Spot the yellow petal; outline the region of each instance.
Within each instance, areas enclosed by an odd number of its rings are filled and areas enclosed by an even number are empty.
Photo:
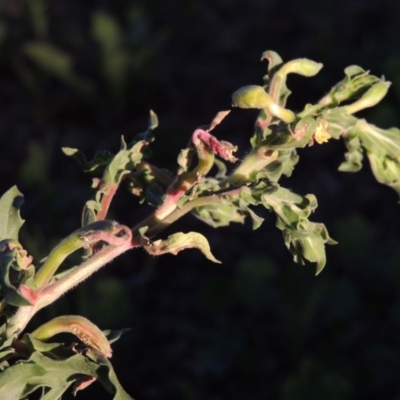
[[[327,142],[331,137],[331,136],[328,131],[329,127],[328,123],[325,119],[321,118],[318,122],[316,130],[314,134],[314,140],[319,144],[321,144]]]

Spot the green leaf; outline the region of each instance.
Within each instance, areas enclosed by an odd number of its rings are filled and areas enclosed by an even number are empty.
[[[28,334],[24,334],[22,340],[26,345],[31,352],[38,351],[42,353],[53,351],[53,350],[63,346],[65,344],[61,343],[47,343],[40,340],[34,338],[32,335]]]
[[[110,344],[114,343],[115,342],[125,333],[131,330],[131,328],[123,328],[125,329],[113,330],[104,330],[103,332],[106,336]]]
[[[195,208],[191,213],[209,225],[213,227],[221,227],[230,225],[230,223],[239,223],[243,224],[245,220],[245,217],[238,207],[231,203],[227,201],[222,204],[204,206]]]
[[[101,359],[100,362],[95,362],[87,357],[77,354],[65,359],[55,360],[35,351],[28,360],[18,362],[14,365],[4,370],[0,375],[0,398],[8,399],[24,399],[30,394],[41,388],[47,388],[46,394],[42,395],[41,400],[52,400],[60,398],[71,385],[76,380],[80,377],[91,376],[99,380],[108,391],[114,393],[114,400],[133,400],[123,389],[116,378],[116,376],[111,364],[106,360]]]
[[[342,135],[347,133],[357,122],[357,118],[349,114],[341,108],[335,108],[331,109],[324,110],[320,115],[328,122],[329,126],[329,134],[335,139],[339,139]]]
[[[316,263],[316,275],[321,272],[326,263],[325,244],[335,244],[336,242],[330,238],[326,228],[322,223],[315,223],[308,220],[309,215],[314,211],[317,206],[316,197],[310,194],[303,197],[290,191],[282,187],[274,186],[265,192],[261,197],[262,202],[266,208],[271,209],[277,214],[277,227],[282,230],[286,246],[292,254],[296,263],[304,264],[304,260],[311,262]]]
[[[380,156],[373,153],[367,153],[370,162],[371,168],[377,181],[380,183],[387,185],[393,188],[398,194],[400,197],[400,163],[388,156]]]
[[[22,194],[15,185],[6,192],[0,199],[0,216],[1,220],[0,229],[0,241],[6,239],[11,239],[18,240],[18,234],[20,229],[24,222],[24,221],[20,216],[20,209],[24,201],[24,198]]]
[[[17,249],[15,248],[0,255],[0,279],[2,294],[6,300],[8,304],[19,307],[24,306],[31,305],[31,302],[24,297],[18,290],[19,282],[13,284],[11,280],[11,275],[17,270]]]
[[[268,71],[270,72],[274,72],[274,68],[275,69],[279,67],[283,64],[283,60],[277,52],[270,50],[264,51],[261,57],[261,60],[265,60],[264,59],[268,61]]]
[[[363,147],[365,147],[369,153],[373,153],[379,156],[389,156],[396,160],[400,160],[400,129],[396,128],[386,129],[382,129],[368,123],[364,120],[358,120],[355,127],[362,142]]]
[[[369,74],[369,72],[362,69],[361,67],[353,65],[354,66],[347,67],[344,72],[346,76],[343,80],[334,86],[330,91],[319,103],[323,105],[329,105],[336,106],[345,101],[361,97],[371,86],[380,81],[378,77]]]
[[[92,22],[92,34],[95,39],[99,41],[104,48],[108,49],[112,49],[119,45],[122,38],[122,34],[117,22],[110,14],[103,12],[96,12],[93,17]]]
[[[88,161],[83,153],[77,149],[73,148],[63,147],[62,150],[64,154],[74,159],[82,169],[85,173],[89,173],[97,176],[103,172],[105,168],[108,164],[113,156],[113,154],[107,151],[96,152],[94,159],[92,161]]]
[[[104,376],[102,372],[106,370],[103,369],[101,370],[98,377],[99,381],[106,387],[106,385],[107,385],[109,381],[113,386],[115,390],[115,392],[113,400],[133,400],[133,398],[124,390],[119,381],[112,366],[112,365],[108,359],[106,359],[105,364],[108,368],[108,375]]]
[[[1,333],[0,334],[0,372],[9,366],[7,360],[15,356],[16,352],[14,346],[13,348],[13,343],[16,338],[16,334],[12,335],[7,338],[5,333],[6,329],[6,321],[3,315],[2,321],[1,319],[0,323],[2,324],[0,328]]]
[[[365,149],[370,162],[371,168],[377,181],[391,187],[400,195],[400,129],[394,128],[385,130],[368,123],[364,120],[358,120],[354,128],[349,133],[360,140],[361,144]]]
[[[164,240],[159,240],[152,242],[144,236],[142,245],[150,254],[157,255],[168,253],[176,255],[181,251],[188,248],[196,248],[204,254],[206,258],[216,263],[221,263],[212,254],[207,239],[199,233],[195,232],[191,232],[185,233],[179,232],[169,236]]]
[[[348,134],[344,139],[348,151],[345,154],[345,161],[341,163],[339,167],[339,171],[346,172],[356,172],[362,169],[363,149],[361,145],[361,142],[358,136],[353,134]]]
[[[49,74],[54,76],[71,86],[76,90],[80,92],[84,95],[92,96],[93,92],[93,87],[92,83],[74,73],[73,70],[73,63],[71,58],[68,54],[48,43],[37,41],[39,42],[28,42],[24,45],[23,50],[26,56],[32,60],[39,67]]]
[[[31,393],[41,386],[44,386],[46,370],[35,363],[28,363],[18,363],[13,366],[6,369],[0,374],[0,397],[6,399],[6,398],[13,399],[23,399],[27,394]],[[40,380],[40,376],[44,384],[40,385],[29,382],[33,380]],[[26,386],[28,386],[25,391],[24,390]]]
[[[260,217],[249,207],[247,207],[244,203],[241,208],[247,215],[249,215],[252,220],[252,229],[255,230],[259,228],[262,224],[264,220],[264,218]]]

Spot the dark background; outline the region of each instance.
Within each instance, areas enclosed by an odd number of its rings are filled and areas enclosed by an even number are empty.
[[[37,316],[31,327],[60,314],[83,314],[104,329],[132,327],[114,346],[113,363],[125,389],[138,400],[307,399],[400,399],[400,219],[397,193],[375,182],[367,162],[359,174],[338,173],[337,168],[343,158],[344,146],[340,141],[301,150],[301,161],[291,178],[281,183],[302,194],[315,193],[320,205],[312,220],[324,222],[339,245],[327,248],[328,262],[322,274],[315,278],[313,266],[295,266],[271,215],[259,210],[267,221],[255,232],[249,224],[213,230],[188,215],[168,232],[195,230],[205,234],[222,265],[214,265],[194,250],[155,258],[138,249],[123,256]],[[26,221],[20,239],[38,261],[61,239],[80,225],[80,209],[91,194],[90,179],[59,150],[63,146],[78,147],[92,157],[98,149],[117,151],[122,133],[128,140],[146,127],[150,108],[160,116],[152,160],[161,167],[176,170],[176,156],[196,127],[209,123],[217,111],[229,109],[231,93],[245,84],[261,84],[267,65],[259,61],[263,50],[277,50],[285,60],[306,57],[325,64],[317,78],[290,77],[289,109],[301,109],[306,102],[315,102],[343,77],[343,68],[355,63],[393,82],[390,92],[381,105],[361,115],[381,127],[400,126],[400,3],[392,0],[302,1],[244,0],[127,1],[119,0],[0,0],[0,188],[2,193],[16,183],[27,199],[22,214]],[[241,155],[246,154],[256,112],[236,109],[215,131],[216,136],[239,145]],[[110,217],[131,226],[150,212],[121,188]],[[112,398],[96,383],[77,398]]]

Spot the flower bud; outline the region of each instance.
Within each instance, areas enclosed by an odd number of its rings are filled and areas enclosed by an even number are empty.
[[[295,73],[307,77],[311,77],[315,75],[320,71],[323,66],[323,63],[317,63],[308,59],[305,58],[301,59],[297,59],[290,61],[283,65],[277,73],[283,77],[290,73]]]
[[[236,106],[240,108],[248,108],[263,109],[267,110],[274,116],[282,120],[287,123],[291,123],[296,118],[293,112],[284,108],[280,106],[274,102],[269,94],[264,91],[263,87],[255,85],[248,85],[239,89],[233,93],[232,98],[232,106]]]
[[[363,109],[375,106],[377,104],[385,97],[392,82],[384,81],[379,81],[367,90],[360,99],[353,103],[343,107],[349,114],[353,114]]]
[[[109,341],[101,330],[97,326],[87,319],[81,316],[73,315],[63,316],[57,317],[42,325],[30,334],[33,338],[44,341],[59,333],[68,332],[73,334],[79,338],[84,344],[93,350],[97,351],[110,359],[112,352]]]

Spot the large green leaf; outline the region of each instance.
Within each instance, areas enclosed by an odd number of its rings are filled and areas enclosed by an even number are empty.
[[[87,357],[80,354],[76,354],[66,359],[56,360],[46,356],[37,351],[35,351],[28,360],[18,362],[14,365],[4,370],[0,375],[0,398],[5,399],[23,399],[32,393],[42,388],[46,388],[41,397],[41,400],[52,400],[61,398],[62,394],[80,377],[89,376],[98,379],[108,391],[113,392],[114,395],[113,400],[132,400],[132,398],[123,390],[116,377],[111,365],[108,361],[103,360],[99,363],[94,361]]]
[[[277,216],[277,227],[282,230],[286,246],[293,255],[294,261],[304,265],[304,260],[316,263],[316,274],[320,274],[326,263],[325,244],[335,244],[336,242],[330,238],[326,228],[323,223],[315,223],[308,220],[309,216],[317,206],[317,202],[315,196],[311,195],[301,196],[281,187],[276,186],[262,194],[262,201],[265,207],[274,211]]]

